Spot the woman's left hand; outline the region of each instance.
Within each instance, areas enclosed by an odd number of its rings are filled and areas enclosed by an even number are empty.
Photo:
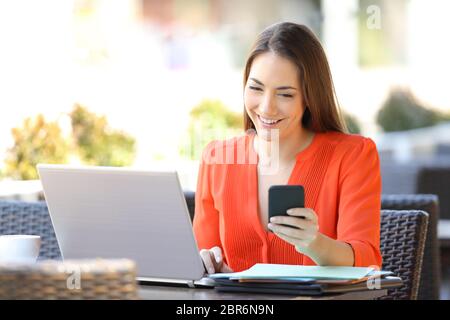
[[[287,211],[288,216],[280,216],[272,217],[268,226],[278,237],[295,246],[296,250],[305,254],[317,238],[319,234],[318,218],[314,210],[307,208],[292,208]]]

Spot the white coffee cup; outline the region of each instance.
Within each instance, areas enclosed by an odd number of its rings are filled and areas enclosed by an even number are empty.
[[[41,240],[40,236],[34,235],[0,235],[0,263],[35,263],[39,255],[40,248],[41,244]]]

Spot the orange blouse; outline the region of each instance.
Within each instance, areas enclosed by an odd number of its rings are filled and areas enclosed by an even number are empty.
[[[305,187],[305,207],[314,209],[318,217],[319,231],[327,236],[350,244],[354,252],[355,266],[381,265],[382,261],[380,250],[380,209],[381,183],[379,159],[375,144],[371,139],[356,135],[330,132],[326,133],[316,133],[310,145],[296,155],[296,163],[289,178],[288,184],[299,184]],[[199,170],[195,204],[195,214],[193,224],[194,232],[199,249],[209,249],[218,245],[224,253],[225,262],[236,272],[246,269],[257,263],[271,263],[305,265],[316,265],[310,258],[296,251],[294,246],[281,239],[271,232],[266,231],[261,224],[258,209],[257,154],[253,147],[254,133],[224,141],[213,141],[205,148]]]

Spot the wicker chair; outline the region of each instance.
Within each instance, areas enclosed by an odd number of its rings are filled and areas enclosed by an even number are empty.
[[[138,299],[138,292],[136,278],[136,266],[133,261],[126,259],[107,260],[101,259],[94,260],[69,260],[63,261],[51,260],[41,261],[35,264],[24,265],[0,264],[0,299],[20,300],[25,299],[106,299]]]
[[[11,201],[0,201],[0,235],[15,234],[26,234],[39,235],[42,242],[38,261],[48,259],[61,259],[61,255],[54,231],[48,211],[47,206],[45,202],[33,202]]]
[[[426,241],[424,250],[421,277],[418,295],[418,299],[423,300],[436,300],[440,298],[441,274],[441,266],[439,250],[439,243],[437,235],[437,224],[439,220],[439,203],[437,195],[425,194],[412,194],[408,195],[382,195],[381,209],[400,210],[421,210],[427,212],[429,215]]]
[[[388,294],[380,299],[386,300],[399,299],[413,300],[417,299],[420,281],[421,269],[425,244],[428,219],[428,215],[425,211],[407,210],[381,210],[381,232],[380,236],[381,246],[381,251],[383,259],[383,264],[382,269],[391,271],[402,278],[404,285],[400,288],[388,290]]]

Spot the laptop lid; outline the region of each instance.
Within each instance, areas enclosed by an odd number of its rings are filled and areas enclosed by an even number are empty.
[[[126,168],[98,167],[78,167],[62,165],[47,165],[41,164],[37,166],[58,243],[64,259],[103,258],[128,258],[134,260],[137,264],[139,278],[161,278],[185,280],[197,280],[203,277],[204,268],[200,257],[184,195],[176,171],[168,172],[145,171]]]

